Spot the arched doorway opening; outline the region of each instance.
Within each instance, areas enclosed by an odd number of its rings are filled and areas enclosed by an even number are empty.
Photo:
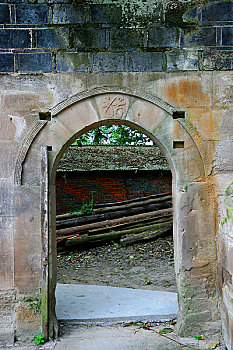
[[[109,312],[105,301],[99,310],[100,294],[97,303],[85,296],[101,286],[112,287],[104,289],[109,295],[114,291],[116,298],[114,304],[122,308],[117,294],[125,293],[125,299],[123,303],[134,309],[121,314],[116,312],[115,322],[121,322],[127,318],[136,320],[145,319],[150,322],[175,316],[173,308],[176,297],[171,293],[176,291],[176,285],[174,273],[172,248],[173,244],[172,229],[171,189],[172,185],[169,167],[164,156],[148,137],[129,127],[123,128],[124,124],[114,125],[103,130],[103,126],[88,133],[91,148],[82,144],[82,140],[86,141],[85,134],[74,143],[80,146],[71,145],[62,157],[57,174],[57,210],[60,214],[57,218],[58,265],[57,314],[59,319],[80,322],[86,318],[90,322],[98,322],[98,316],[107,321],[113,317],[113,311]],[[154,295],[157,305],[164,305],[164,314],[159,310],[152,309],[149,316],[147,308],[143,309],[141,300],[137,305],[131,305],[127,297],[133,291],[125,288],[133,288],[141,291],[146,290],[161,292]],[[68,290],[76,291],[76,295],[82,295],[84,299],[70,298],[68,302],[73,304],[72,313],[66,302]],[[92,313],[83,308],[85,315],[82,315],[82,300],[90,307]],[[164,300],[165,296],[172,299],[166,312]],[[92,209],[91,215],[86,214],[79,210]],[[114,138],[108,134],[112,131],[117,134]],[[73,169],[80,170],[74,173],[67,171]],[[60,215],[64,207],[67,214]],[[136,316],[139,306],[141,314]],[[75,303],[78,307],[75,313]],[[114,146],[118,142],[118,149]],[[98,165],[98,158],[102,159]],[[148,295],[144,293],[144,300]],[[67,295],[64,299],[64,290]],[[95,305],[98,309],[93,311]],[[141,145],[136,147],[135,143]]]
[[[100,88],[76,95],[54,107],[51,111],[51,120],[37,122],[32,128],[26,139],[26,143],[20,151],[16,166],[15,177],[16,185],[22,181],[22,160],[28,151],[23,180],[23,186],[34,181],[37,186],[40,181],[38,177],[40,162],[37,168],[32,166],[41,159],[38,154],[42,145],[42,168],[41,183],[39,189],[41,193],[39,200],[43,199],[41,221],[42,233],[42,311],[42,328],[44,333],[48,328],[51,338],[56,330],[55,301],[56,275],[56,261],[55,218],[56,214],[55,199],[55,182],[56,170],[63,153],[78,137],[92,129],[110,123],[128,125],[148,135],[161,149],[168,161],[173,175],[174,240],[175,254],[174,258],[179,298],[178,327],[180,334],[189,336],[192,332],[199,333],[207,325],[216,320],[217,301],[216,294],[216,257],[215,226],[215,219],[214,208],[209,198],[210,189],[212,184],[206,175],[207,163],[204,149],[197,134],[185,120],[185,113],[173,113],[175,109],[154,96],[149,96],[137,91],[129,91],[115,90],[111,88]],[[46,178],[46,169],[48,169],[48,182]],[[202,312],[200,320],[200,304]]]

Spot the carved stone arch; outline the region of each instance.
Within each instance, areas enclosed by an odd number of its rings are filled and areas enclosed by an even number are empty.
[[[96,95],[98,95],[110,93],[116,93],[129,95],[137,97],[152,103],[171,114],[175,111],[175,108],[170,105],[164,101],[153,95],[151,95],[140,90],[136,89],[121,89],[117,87],[98,87],[82,92],[78,93],[63,101],[59,103],[50,110],[52,116],[56,116],[58,113],[76,103],[80,101]]]
[[[39,120],[39,121],[34,122],[22,142],[22,144],[19,150],[16,162],[14,174],[14,185],[19,186],[21,185],[22,179],[22,169],[23,163],[25,159],[29,149],[33,141],[36,136],[45,125],[48,122],[46,121]]]
[[[114,123],[133,123],[140,129],[148,130],[154,138],[170,160],[169,164],[176,158],[176,154],[181,152],[173,149],[173,145],[164,143],[161,139],[160,135],[166,134],[163,140],[184,141],[189,149],[189,155],[192,148],[192,154],[189,169],[192,165],[193,170],[189,170],[188,178],[192,172],[192,179],[195,181],[205,181],[206,175],[205,167],[205,162],[207,158],[200,144],[198,134],[193,132],[184,119],[173,119],[173,112],[177,110],[176,108],[163,101],[157,97],[136,89],[121,89],[114,87],[105,87],[101,88],[96,88],[79,93],[61,102],[50,110],[53,121],[57,121],[63,129],[70,133],[72,128],[71,124],[76,122],[75,117],[70,123],[68,120],[71,114],[76,112],[76,118],[81,118],[81,112],[75,107],[86,102],[87,105],[91,100],[89,113],[97,113],[96,120],[89,123],[89,126],[94,123],[97,128],[102,122],[102,125],[109,123],[114,119]],[[116,109],[107,110],[108,102],[109,98],[109,106],[113,100],[119,104],[118,108],[115,104]],[[84,123],[84,132],[88,132],[88,125]],[[196,161],[198,159],[199,174],[197,174]],[[140,108],[146,115],[140,115]],[[150,129],[154,121],[154,130]],[[150,115],[145,111],[150,109]],[[150,123],[152,118],[155,119]],[[72,133],[75,134],[75,129]],[[158,121],[155,122],[156,117]]]

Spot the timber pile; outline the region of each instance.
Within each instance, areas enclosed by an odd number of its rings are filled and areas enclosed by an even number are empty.
[[[120,241],[121,245],[126,246],[137,242],[146,241],[153,239],[172,229],[172,196],[168,193],[156,195],[120,202],[103,204],[94,206],[94,215],[80,216],[78,212],[59,215],[56,218],[56,228],[57,242],[68,248],[74,245],[80,245],[89,243],[110,241],[115,240]]]

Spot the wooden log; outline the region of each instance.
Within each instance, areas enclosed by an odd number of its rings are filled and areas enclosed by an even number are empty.
[[[89,224],[101,221],[108,220],[117,219],[117,218],[130,216],[143,213],[150,212],[163,209],[169,208],[172,206],[166,201],[162,201],[164,202],[149,204],[149,205],[132,208],[124,209],[125,210],[116,211],[108,213],[99,214],[88,216],[84,216],[76,218],[59,221],[57,221],[56,228],[59,229],[77,226],[87,224]]]
[[[96,209],[94,211],[96,214],[101,213],[111,212],[113,211],[125,209],[132,208],[149,205],[149,204],[156,203],[164,202],[165,201],[170,202],[170,208],[172,205],[172,201],[171,203],[172,197],[169,195],[161,198],[156,198],[144,200],[134,203],[127,203],[123,205],[113,206],[106,207],[102,208]]]
[[[142,242],[149,241],[159,237],[160,236],[161,236],[172,229],[172,225],[166,225],[168,226],[163,229],[159,230],[150,232],[146,232],[142,234],[130,236],[131,237],[127,237],[120,239],[120,243],[122,246],[126,246],[137,243]]]
[[[105,241],[109,241],[117,239],[124,235],[131,234],[136,234],[145,231],[145,227],[141,227],[135,229],[118,231],[95,235],[89,236],[88,235],[77,237],[79,238],[70,239],[66,241],[66,246],[68,247],[74,245],[79,245],[86,244],[90,242]],[[152,231],[156,231],[165,228],[165,226],[170,225],[171,227],[171,223],[162,223],[158,224],[152,225],[147,226],[147,231],[151,230]]]
[[[121,230],[132,229],[140,227],[144,227],[146,229],[147,226],[157,224],[157,223],[172,222],[173,218],[171,214],[170,216],[153,218],[148,220],[143,220],[135,223],[131,222],[124,224],[118,224],[113,226],[105,227],[94,229],[92,229],[88,231],[88,235],[94,235],[100,233],[102,233],[114,230],[121,231]]]
[[[168,208],[170,209],[164,209],[151,212],[147,213],[144,213],[127,217],[120,218],[111,220],[105,220],[103,221],[90,224],[86,224],[73,227],[66,228],[55,231],[57,235],[60,236],[74,233],[79,231],[80,233],[91,229],[95,229],[109,226],[110,228],[115,225],[124,223],[128,223],[132,222],[135,223],[145,219],[150,219],[148,220],[155,218],[166,217],[172,215],[172,208]]]
[[[148,204],[160,202],[165,200],[170,201],[171,201],[172,197],[170,193],[164,193],[166,194],[153,195],[151,196],[138,198],[131,200],[119,202],[102,204],[103,205],[98,205],[93,209],[94,213],[101,213],[118,210],[118,209],[129,208],[135,207]],[[80,216],[81,212],[82,211],[76,211],[76,212],[57,215],[56,218],[57,220],[61,220],[74,217]]]
[[[72,238],[77,237],[79,237],[79,234],[75,234],[71,235],[59,237],[56,237],[56,241],[59,242],[61,242],[63,240]]]
[[[168,192],[164,193],[161,193],[154,195],[147,196],[135,198],[134,199],[122,201],[109,203],[98,204],[94,205],[94,209],[106,207],[110,206],[123,205],[129,203],[136,203],[144,200],[151,199],[160,198],[166,196],[172,196],[172,193]]]

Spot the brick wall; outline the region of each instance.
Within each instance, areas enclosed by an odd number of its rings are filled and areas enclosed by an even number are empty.
[[[97,5],[94,0],[87,1],[83,4],[76,1],[63,0],[43,1],[36,3],[32,0],[23,3],[19,0],[1,0],[0,5],[0,72],[51,72],[74,71],[81,72],[156,71],[213,70],[225,70],[232,69],[233,31],[233,1],[227,1],[216,2],[210,1],[196,1],[194,8],[192,0],[160,1],[140,0],[128,7],[122,5],[122,1],[101,0]]]
[[[57,214],[79,209],[84,201],[89,203],[93,193],[94,203],[97,204],[111,202],[121,201],[149,195],[172,191],[172,176],[170,171],[138,171],[136,174],[132,171],[104,171],[100,172],[97,171],[93,172],[77,172],[57,173],[56,181],[57,201]]]

